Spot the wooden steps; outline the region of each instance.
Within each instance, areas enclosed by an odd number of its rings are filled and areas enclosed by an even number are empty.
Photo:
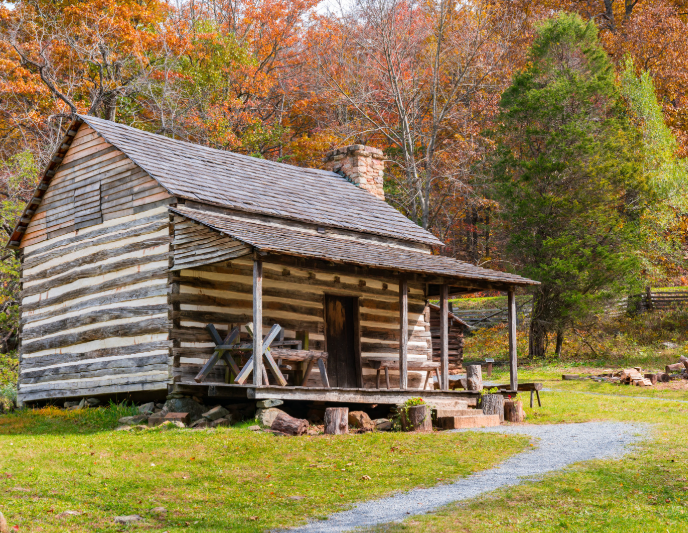
[[[461,429],[500,426],[500,422],[499,415],[485,415],[476,410],[476,414],[461,416],[452,416],[438,417],[438,425],[444,429]]]
[[[448,417],[473,416],[482,412],[475,409],[462,408],[458,409],[448,408],[438,408],[436,411],[436,418],[438,419]]]

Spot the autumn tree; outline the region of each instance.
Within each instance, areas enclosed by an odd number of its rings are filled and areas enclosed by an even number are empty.
[[[470,165],[486,152],[481,135],[481,111],[487,111],[496,101],[501,88],[500,77],[510,59],[511,43],[522,26],[522,17],[506,3],[496,2],[458,3],[446,0],[426,3],[402,0],[356,0],[348,11],[330,21],[332,30],[320,44],[318,56],[324,87],[338,115],[334,128],[346,133],[350,140],[361,139],[382,145],[393,163],[387,188],[392,202],[426,229],[432,229],[444,237],[447,229],[453,225],[460,211],[454,202],[457,197],[474,195],[470,183]]]

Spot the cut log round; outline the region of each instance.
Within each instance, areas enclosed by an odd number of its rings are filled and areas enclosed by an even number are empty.
[[[482,407],[483,414],[489,415],[494,414],[498,414],[500,418],[500,422],[504,422],[504,397],[500,394],[484,394],[481,399]]]
[[[467,374],[466,385],[466,389],[470,391],[480,391],[483,389],[481,365],[467,365],[466,368]]]
[[[348,434],[348,408],[328,408],[325,410],[324,423],[324,430],[325,434]]]
[[[299,419],[292,417],[283,412],[278,414],[271,425],[271,429],[288,435],[299,436],[304,434],[307,432],[309,425],[308,421],[304,419]]]
[[[521,401],[509,401],[504,401],[504,420],[514,423],[522,423],[524,420],[524,413]]]
[[[682,355],[679,359],[679,362],[683,364],[686,369],[688,369],[688,357],[686,357]]]
[[[644,378],[651,381],[651,384],[654,385],[657,383],[658,379],[658,374],[652,373],[646,373],[645,375],[644,373]]]
[[[673,371],[681,371],[685,368],[684,363],[680,362],[678,363],[665,366],[665,373],[669,373]]]
[[[418,406],[402,407],[401,410],[401,417],[402,429],[405,431],[419,431],[423,432],[428,431],[432,431],[431,409],[426,405],[416,405]]]
[[[657,374],[657,378],[659,382],[669,382],[670,380],[670,378],[669,373],[668,373],[664,372],[666,373],[661,373]]]
[[[578,380],[580,377],[580,375],[574,374],[563,374],[562,376],[562,380]]]

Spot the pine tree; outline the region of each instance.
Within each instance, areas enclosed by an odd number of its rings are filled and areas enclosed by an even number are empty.
[[[516,75],[501,99],[501,127],[497,134],[497,151],[491,166],[493,193],[501,208],[510,257],[521,273],[542,282],[535,292],[531,321],[529,353],[531,357],[544,357],[550,333],[557,333],[557,354],[561,349],[564,329],[589,312],[595,301],[613,294],[622,294],[637,277],[639,262],[634,251],[638,245],[636,228],[643,202],[639,200],[643,193],[642,148],[639,132],[627,118],[625,103],[618,90],[612,64],[598,41],[596,27],[575,15],[561,15],[542,24],[531,48],[528,68]]]

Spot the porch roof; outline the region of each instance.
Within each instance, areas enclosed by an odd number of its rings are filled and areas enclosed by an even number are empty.
[[[517,275],[479,267],[451,258],[407,249],[396,246],[329,233],[320,233],[316,230],[282,226],[234,216],[184,207],[176,207],[169,210],[251,246],[259,252],[279,254],[323,260],[338,263],[453,278],[457,280],[474,280],[484,282],[491,282],[501,285],[535,285],[540,283]]]

